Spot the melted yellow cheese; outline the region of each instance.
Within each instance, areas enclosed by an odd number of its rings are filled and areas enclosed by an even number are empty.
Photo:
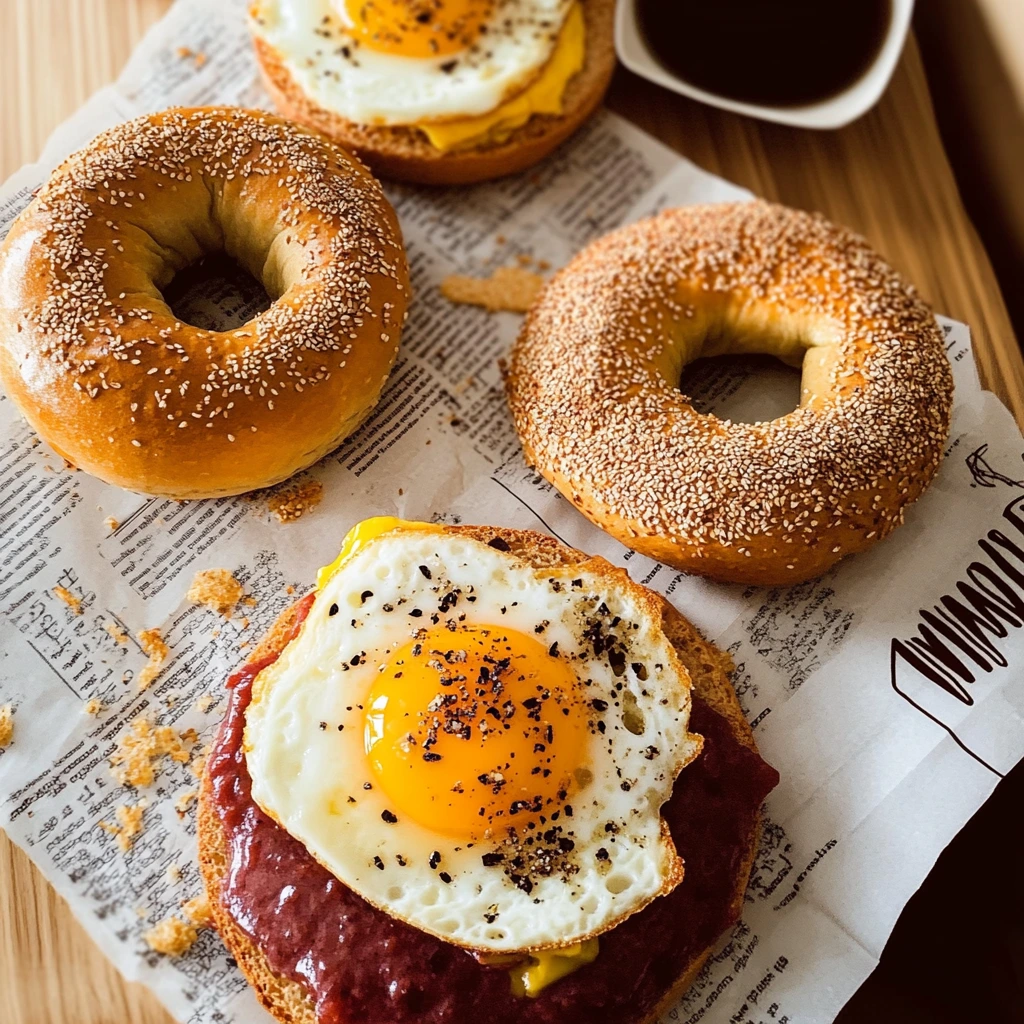
[[[584,21],[581,5],[577,1],[570,10],[551,57],[539,76],[527,89],[487,114],[443,123],[418,125],[435,148],[443,152],[457,148],[501,140],[536,114],[561,114],[564,93],[570,79],[583,68],[585,54]]]
[[[528,963],[520,965],[510,971],[512,982],[512,993],[517,996],[536,997],[547,986],[595,960],[599,951],[599,939],[593,937],[563,948],[533,953]]]
[[[343,540],[340,552],[333,562],[319,570],[317,577],[317,590],[320,590],[340,567],[375,538],[398,529],[405,531],[431,531],[439,529],[432,524],[405,520],[389,516],[380,516],[366,519],[353,526]]]

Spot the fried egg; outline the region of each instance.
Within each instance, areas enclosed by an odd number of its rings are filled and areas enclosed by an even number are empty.
[[[573,0],[255,0],[249,11],[253,33],[273,49],[301,89],[321,106],[355,123],[371,125],[412,125],[478,116],[493,111],[536,79],[552,54]]]
[[[600,558],[565,568],[537,569],[513,554],[499,537],[490,544],[442,527],[371,519],[351,533],[339,560],[323,571],[317,597],[299,633],[277,660],[257,677],[247,715],[244,746],[255,802],[341,881],[381,910],[441,939],[487,954],[563,948],[600,934],[679,883],[683,867],[660,813],[679,771],[700,749],[700,738],[689,733],[690,679],[663,632],[658,600]]]

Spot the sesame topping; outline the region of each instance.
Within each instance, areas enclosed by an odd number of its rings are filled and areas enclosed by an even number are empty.
[[[689,569],[697,559],[741,559],[752,553],[786,566],[794,578],[813,559],[819,572],[842,554],[886,535],[902,520],[902,508],[920,495],[940,464],[952,404],[952,377],[940,328],[914,289],[859,237],[816,216],[761,201],[675,209],[617,231],[589,246],[553,279],[528,317],[512,354],[508,383],[509,405],[529,460],[592,519],[624,523],[625,542],[643,551],[646,542],[670,540]],[[698,413],[677,386],[682,365],[708,351],[753,350],[801,356],[806,349],[801,407],[769,422],[744,424]],[[835,543],[814,550],[823,534]]]
[[[26,379],[38,369],[68,377],[81,400],[99,401],[119,393],[131,423],[166,424],[166,436],[211,426],[230,444],[242,430],[256,430],[249,417],[275,411],[289,393],[299,394],[341,373],[363,346],[397,345],[405,304],[383,303],[405,279],[404,256],[390,208],[378,184],[341,150],[314,133],[267,113],[226,109],[176,109],[136,119],[108,130],[58,168],[20,220],[36,229],[24,263],[23,278],[45,280],[42,298],[23,310],[18,328],[28,347],[20,364]],[[195,258],[220,247],[265,270],[265,286],[275,302],[244,326],[220,333],[181,323],[165,303],[159,289]],[[124,441],[146,453],[148,438],[128,436]],[[375,284],[390,281],[384,294]]]

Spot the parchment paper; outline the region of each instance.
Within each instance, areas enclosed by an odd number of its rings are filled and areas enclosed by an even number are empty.
[[[190,766],[164,760],[155,784],[138,794],[114,782],[107,763],[121,734],[140,715],[209,740],[223,710],[222,681],[285,605],[308,587],[353,521],[375,514],[537,528],[627,567],[634,578],[660,591],[736,658],[738,692],[764,755],[783,775],[766,806],[765,826],[742,917],[669,1020],[686,1021],[829,1021],[875,965],[897,916],[945,845],[1024,752],[1022,664],[1024,651],[1024,444],[1007,410],[979,385],[966,326],[942,320],[956,377],[956,405],[946,461],[936,482],[891,539],[811,583],[776,590],[717,585],[683,575],[627,550],[593,527],[524,464],[505,408],[497,363],[516,333],[518,317],[450,305],[437,290],[450,272],[482,273],[526,255],[558,267],[592,237],[667,205],[735,199],[746,193],[692,166],[617,117],[604,113],[545,163],[521,177],[468,189],[430,190],[388,185],[407,240],[416,293],[399,360],[378,410],[357,434],[308,473],[325,487],[321,506],[286,526],[268,514],[265,495],[184,503],[140,497],[71,471],[28,430],[9,401],[0,402],[0,702],[15,705],[15,740],[0,752],[0,823],[37,863],[121,972],[150,986],[180,1021],[229,1024],[266,1020],[214,932],[207,930],[188,954],[173,960],[149,951],[141,934],[197,892],[194,809],[179,815],[174,802],[197,785]],[[0,190],[0,234],[60,159],[113,123],[173,104],[236,103],[266,107],[244,26],[244,0],[180,0],[140,45],[116,85],[100,92],[52,136],[38,164],[22,168]],[[738,418],[768,418],[795,406],[798,392],[795,372],[721,362],[687,378],[703,408]],[[184,600],[195,570],[230,568],[256,602],[228,620]],[[215,281],[186,300],[193,320],[245,319],[250,308],[231,282]],[[146,661],[134,634],[157,625],[172,653],[156,684],[139,696],[133,681]],[[98,824],[141,796],[148,800],[143,832],[127,855]],[[54,594],[58,585],[82,600],[79,616]],[[107,706],[95,719],[82,710],[96,696]],[[130,634],[120,645],[106,628],[113,622]],[[181,866],[181,882],[167,880],[168,865]]]

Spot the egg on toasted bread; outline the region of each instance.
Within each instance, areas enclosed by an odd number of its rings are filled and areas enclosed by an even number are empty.
[[[255,679],[243,742],[256,803],[348,887],[390,915],[440,938],[482,953],[520,953],[571,946],[597,936],[679,883],[684,869],[660,814],[679,772],[700,751],[700,738],[689,732],[690,680],[663,631],[652,597],[613,567],[536,569],[502,549],[425,524],[373,519],[355,530],[340,560],[322,572],[316,600],[296,639]]]
[[[253,0],[249,19],[260,63],[271,92],[284,114],[311,124],[359,152],[370,165],[386,175],[418,181],[460,183],[513,172],[539,159],[579,125],[601,99],[613,68],[612,21],[615,0]]]

